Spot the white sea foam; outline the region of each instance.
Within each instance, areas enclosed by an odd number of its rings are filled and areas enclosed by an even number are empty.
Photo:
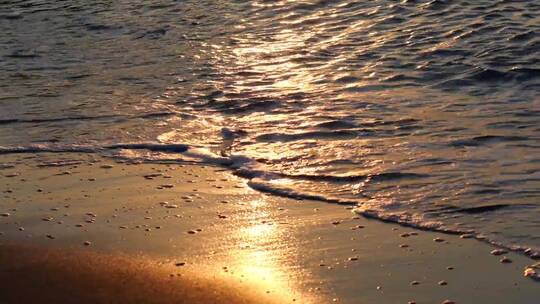
[[[223,156],[209,148],[189,146],[190,145],[150,142],[136,142],[134,143],[78,144],[41,143],[24,146],[0,146],[0,154],[35,153],[95,153],[119,160],[132,162],[169,163],[191,163],[222,166],[231,169],[233,174],[248,179],[248,186],[258,191],[274,195],[296,199],[318,200],[322,202],[351,205],[356,206],[354,212],[366,217],[416,228],[454,234],[465,234],[482,241],[511,250],[523,253],[532,257],[540,256],[540,251],[531,247],[512,244],[507,244],[498,240],[483,236],[480,231],[469,229],[463,229],[456,225],[448,225],[443,221],[434,219],[427,213],[397,210],[402,206],[398,201],[372,199],[361,197],[354,199],[341,198],[315,191],[295,188],[291,181],[301,181],[304,175],[288,175],[278,172],[266,170],[265,166],[250,158],[242,155],[235,155]],[[317,176],[305,176],[307,181],[317,180]],[[332,176],[322,176],[322,180],[330,180]],[[343,177],[336,176],[335,181],[343,181]],[[52,162],[52,166],[63,162]]]

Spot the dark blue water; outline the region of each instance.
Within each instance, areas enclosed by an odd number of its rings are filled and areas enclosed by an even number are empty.
[[[0,143],[3,153],[72,150],[147,161],[172,160],[220,163],[248,179],[252,187],[269,193],[358,205],[357,213],[426,228],[474,234],[481,238],[532,254],[540,248],[540,3],[536,1],[471,0],[397,1],[157,1],[34,1],[0,1]]]

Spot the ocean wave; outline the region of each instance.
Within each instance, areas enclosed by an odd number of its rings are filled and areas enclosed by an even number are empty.
[[[331,175],[289,174],[265,169],[263,164],[243,155],[235,155],[223,156],[209,148],[178,144],[151,142],[88,144],[63,144],[51,142],[21,146],[0,146],[0,154],[37,153],[96,153],[103,156],[124,161],[159,163],[192,163],[222,166],[230,169],[232,173],[240,177],[248,179],[247,185],[252,189],[273,195],[303,200],[312,200],[343,205],[356,206],[354,212],[368,218],[372,218],[415,228],[454,234],[467,234],[479,240],[501,247],[521,253],[533,258],[540,257],[540,251],[526,246],[508,245],[503,242],[483,236],[481,232],[471,229],[465,229],[449,225],[439,220],[433,219],[435,215],[454,213],[469,214],[475,214],[517,207],[513,205],[502,205],[498,204],[464,208],[466,207],[442,206],[436,209],[415,212],[407,211],[395,211],[401,207],[400,202],[379,200],[360,194],[354,199],[330,195],[321,192],[297,189],[291,184],[281,182],[285,180],[311,182],[350,183],[366,181],[380,182],[391,181],[399,179],[415,179],[424,178],[429,175],[404,172],[386,172],[374,174],[347,176]],[[60,161],[43,164],[43,166],[61,166],[72,163]]]
[[[52,123],[56,122],[77,121],[99,120],[110,119],[149,119],[160,118],[170,116],[177,114],[173,112],[153,112],[151,113],[145,113],[133,115],[124,115],[112,114],[108,115],[84,116],[73,116],[50,118],[10,118],[0,119],[0,125],[19,123],[19,124],[26,123],[36,124],[43,123]]]
[[[497,239],[488,237],[480,231],[473,229],[464,229],[457,226],[451,226],[446,224],[442,221],[435,220],[429,217],[429,215],[416,212],[404,211],[392,211],[391,208],[385,208],[384,204],[376,203],[364,203],[355,208],[354,212],[368,218],[372,218],[386,222],[393,223],[422,230],[435,231],[449,234],[462,235],[467,235],[467,237],[476,239],[489,244],[523,254],[533,259],[540,259],[540,248],[532,248],[528,246],[518,245],[510,245]],[[499,209],[500,206],[492,206],[493,208],[487,207],[482,211]],[[467,212],[467,210],[462,210],[459,212]]]

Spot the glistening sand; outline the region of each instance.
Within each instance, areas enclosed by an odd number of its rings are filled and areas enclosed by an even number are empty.
[[[500,263],[501,256],[490,255],[492,247],[472,239],[461,239],[457,236],[421,231],[358,217],[345,207],[306,200],[295,200],[264,195],[245,186],[245,181],[218,167],[170,164],[122,164],[90,154],[21,154],[1,156],[0,187],[2,198],[0,225],[2,287],[1,302],[18,303],[18,297],[40,290],[46,293],[42,299],[61,299],[71,303],[86,298],[98,303],[114,302],[137,303],[142,295],[149,302],[162,303],[184,293],[210,303],[216,303],[224,297],[232,303],[264,302],[269,299],[282,303],[328,303],[334,301],[341,303],[440,303],[447,299],[460,303],[537,303],[538,283],[522,276],[524,267],[534,261],[513,253],[505,254],[513,263]],[[83,291],[81,286],[95,281],[102,282]],[[134,290],[132,299],[124,293],[125,289]]]

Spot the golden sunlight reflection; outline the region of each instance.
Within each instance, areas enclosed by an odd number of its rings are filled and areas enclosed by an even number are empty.
[[[330,5],[320,10],[315,10],[300,14],[293,12],[274,17],[271,24],[258,24],[260,18],[256,15],[241,22],[244,26],[269,28],[261,34],[245,31],[232,37],[234,45],[215,49],[214,57],[217,61],[225,57],[225,64],[221,65],[221,73],[224,77],[226,90],[231,93],[247,93],[268,97],[281,97],[295,93],[319,95],[328,98],[328,92],[333,92],[332,99],[349,98],[351,93],[362,95],[364,87],[380,85],[380,80],[389,75],[384,75],[383,58],[372,58],[371,54],[399,38],[400,33],[396,31],[385,31],[377,29],[377,25],[385,22],[385,17],[376,16],[380,8],[375,8],[365,14],[373,18],[353,18],[346,28],[338,22],[333,22],[336,16],[347,18],[340,5],[334,6]],[[258,8],[277,7],[286,7],[295,1],[262,2],[256,1],[250,4]],[[350,62],[356,62],[360,57],[363,62],[362,66],[351,65]],[[352,42],[362,40],[352,47]],[[441,45],[442,48],[447,47],[446,43]]]
[[[224,262],[231,266],[231,273],[234,268],[234,275],[254,286],[261,289],[286,303],[298,302],[309,303],[313,301],[312,297],[303,293],[299,285],[299,279],[300,275],[294,266],[296,257],[296,243],[293,236],[288,235],[284,225],[274,222],[275,210],[264,197],[247,203],[251,209],[246,215],[246,226],[237,227],[235,238],[240,242],[241,246],[232,247]]]

